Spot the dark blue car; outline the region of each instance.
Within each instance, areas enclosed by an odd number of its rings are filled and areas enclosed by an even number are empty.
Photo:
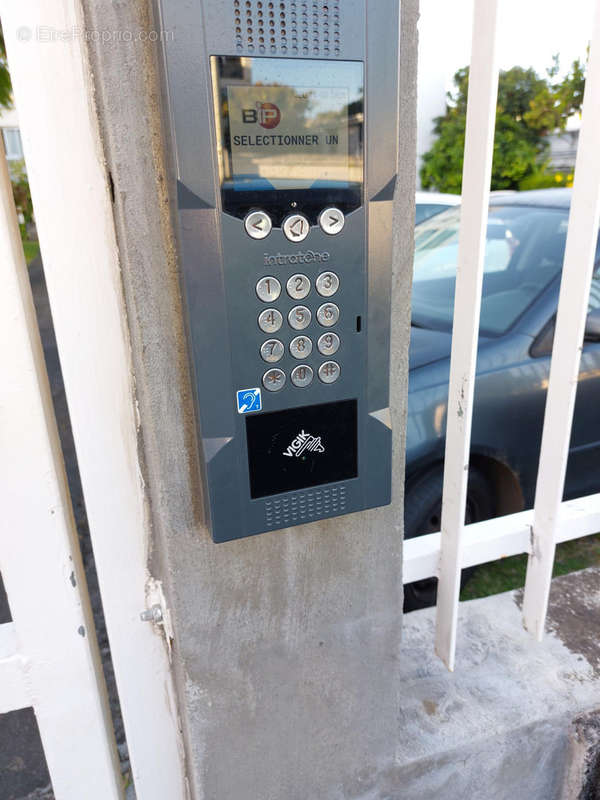
[[[550,361],[571,194],[570,189],[550,189],[492,197],[488,219],[466,518],[469,523],[514,512],[533,505]],[[452,323],[460,207],[448,210],[416,226],[406,464],[405,537],[409,538],[439,530]],[[565,489],[565,499],[599,491],[600,415],[600,246],[596,249],[596,259],[574,417]],[[435,598],[435,581],[423,581],[406,586],[405,603],[407,610],[432,603]]]

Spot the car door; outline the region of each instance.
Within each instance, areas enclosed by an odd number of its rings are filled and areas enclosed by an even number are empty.
[[[565,497],[574,497],[600,491],[600,342],[584,342],[580,367],[571,438],[565,490]],[[589,310],[600,309],[600,263],[597,259],[591,287]]]

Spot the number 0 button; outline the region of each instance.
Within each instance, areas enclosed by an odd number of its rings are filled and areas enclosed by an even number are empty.
[[[291,327],[296,330],[303,330],[310,324],[311,318],[311,312],[307,307],[299,305],[291,309],[288,315],[288,322]]]
[[[288,280],[286,286],[288,294],[291,298],[298,300],[304,299],[309,294],[311,285],[308,276],[301,274],[294,274]]]
[[[273,368],[264,373],[262,380],[263,385],[268,391],[275,392],[279,391],[284,387],[286,379],[285,373],[281,369]]]
[[[338,322],[340,313],[338,306],[333,303],[326,303],[321,305],[317,311],[317,319],[320,324],[325,327],[330,327],[334,325]]]
[[[256,292],[260,300],[264,302],[273,302],[277,300],[281,292],[281,284],[276,278],[269,276],[260,279],[256,286]]]
[[[316,280],[316,289],[319,294],[324,297],[329,297],[335,294],[339,287],[339,278],[334,272],[324,272],[319,275]]]
[[[272,363],[278,362],[282,357],[284,353],[284,346],[282,342],[276,339],[269,339],[263,343],[260,349],[261,356],[265,362]]]
[[[291,380],[294,385],[301,388],[307,387],[312,383],[313,377],[313,371],[311,367],[307,365],[298,365],[291,371]]]
[[[269,334],[277,332],[281,327],[283,320],[281,313],[277,309],[267,308],[258,316],[258,324],[262,331]]]

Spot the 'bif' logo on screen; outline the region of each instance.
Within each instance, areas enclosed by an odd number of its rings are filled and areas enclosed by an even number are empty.
[[[257,102],[255,108],[246,109],[242,109],[242,114],[243,122],[247,124],[258,124],[267,129],[272,129],[278,126],[281,119],[281,113],[279,107],[273,103],[267,102]]]

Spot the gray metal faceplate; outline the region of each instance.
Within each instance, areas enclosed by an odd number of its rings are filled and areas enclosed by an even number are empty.
[[[173,139],[176,149],[182,274],[186,303],[209,519],[214,541],[223,541],[390,503],[391,433],[389,426],[389,332],[391,281],[391,215],[397,153],[397,72],[399,29],[399,0],[349,0],[309,2],[242,0],[205,0],[192,3],[181,0],[162,0],[162,25],[174,35],[164,44]],[[210,57],[218,55],[365,61],[364,205],[347,216],[342,233],[331,237],[312,225],[308,237],[299,244],[288,241],[277,226],[266,239],[255,241],[247,235],[242,220],[221,212]],[[245,415],[237,413],[236,390],[260,387],[263,373],[273,366],[286,372],[286,386],[279,392],[262,391],[262,413],[355,399],[358,412],[358,477],[251,499]],[[340,337],[341,347],[332,358],[342,367],[339,380],[327,385],[318,378],[318,367],[328,359],[317,351],[318,336],[328,331],[315,320],[318,307],[329,300],[340,308],[340,319],[332,329]],[[257,323],[258,314],[268,306],[256,294],[256,282],[265,275],[277,278],[283,290],[272,306],[283,315],[283,327],[275,334],[262,333]],[[262,52],[248,30],[255,31],[258,11],[268,15],[270,5],[277,14]],[[286,280],[297,272],[309,277],[312,288],[305,300],[292,300],[286,292]],[[332,298],[320,297],[315,289],[315,278],[326,269],[338,274],[340,288]],[[267,365],[260,356],[260,346],[271,336],[285,343],[285,354],[279,362]],[[289,352],[289,342],[299,333],[311,337],[313,348],[309,358],[298,362]],[[311,324],[303,331],[292,330],[287,321],[288,312],[298,304],[312,311]],[[300,363],[311,366],[315,374],[309,387],[295,387],[290,380],[291,369]],[[236,25],[239,13],[252,24]]]

